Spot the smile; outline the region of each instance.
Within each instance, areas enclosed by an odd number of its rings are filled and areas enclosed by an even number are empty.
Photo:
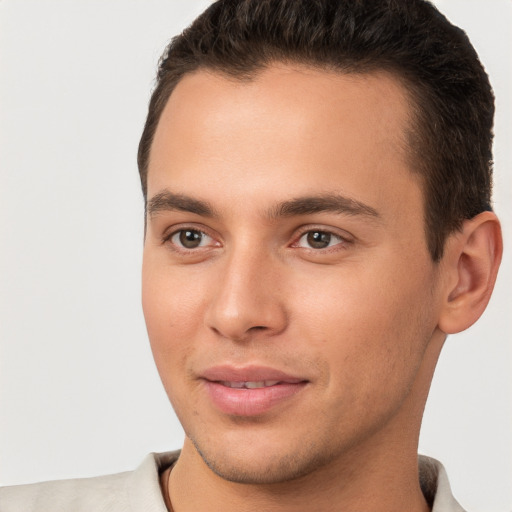
[[[225,386],[230,388],[243,389],[256,389],[274,386],[280,383],[280,381],[274,380],[269,380],[267,381],[237,381],[239,382],[223,381],[219,383]]]
[[[307,387],[309,380],[298,376],[289,374],[273,368],[258,366],[234,367],[230,365],[224,365],[209,368],[199,374],[203,384],[207,400],[218,412],[232,416],[242,416],[246,417],[262,415],[272,410],[278,410],[293,400],[295,396]]]

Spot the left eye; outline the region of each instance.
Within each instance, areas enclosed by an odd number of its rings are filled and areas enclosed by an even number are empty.
[[[172,235],[170,239],[173,244],[179,247],[186,249],[194,249],[212,244],[212,238],[203,232],[198,230],[188,229],[183,229],[176,232]]]
[[[334,246],[343,242],[343,239],[339,236],[329,232],[325,231],[316,230],[312,230],[307,232],[302,235],[297,243],[297,246],[306,248],[319,249],[323,249]]]

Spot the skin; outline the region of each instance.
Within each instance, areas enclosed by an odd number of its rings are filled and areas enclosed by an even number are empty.
[[[181,455],[170,476],[170,497],[174,511],[394,510],[429,510],[418,484],[416,451],[422,414],[437,359],[447,334],[475,321],[485,306],[484,291],[490,270],[478,282],[471,257],[461,266],[461,256],[471,237],[479,255],[490,233],[498,233],[497,223],[489,212],[449,240],[442,263],[433,264],[426,246],[421,185],[409,162],[406,137],[410,108],[407,94],[398,81],[388,74],[347,75],[276,63],[245,83],[202,70],[184,77],[171,96],[159,122],[151,152],[148,179],[148,211],[143,270],[143,306],[151,345],[162,382],[187,435]],[[200,376],[206,368],[220,364],[270,366],[308,381],[302,390],[264,413],[248,417],[227,414],[214,405]],[[340,211],[283,210],[282,204],[304,197],[325,199],[336,196],[346,198]],[[183,230],[191,231],[202,240],[198,247],[183,247]],[[311,246],[313,232],[329,242],[325,249]],[[470,314],[467,304],[469,291],[478,289]],[[499,260],[499,242],[485,260]],[[202,211],[191,199],[209,207],[211,212]]]

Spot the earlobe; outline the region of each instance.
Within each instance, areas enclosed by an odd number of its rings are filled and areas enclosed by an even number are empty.
[[[503,247],[500,223],[496,216],[493,212],[483,212],[471,219],[464,221],[462,230],[452,235],[446,242],[445,253],[442,263],[446,286],[444,291],[443,304],[439,320],[439,328],[448,335],[465,330],[478,320],[488,304],[495,282],[501,259]]]

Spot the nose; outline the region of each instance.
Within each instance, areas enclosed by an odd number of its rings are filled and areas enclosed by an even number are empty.
[[[234,341],[247,341],[254,338],[267,338],[278,334],[284,331],[287,325],[287,314],[284,302],[283,291],[280,287],[280,271],[278,262],[268,252],[240,251],[232,254],[224,260],[220,266],[216,281],[217,285],[213,298],[209,304],[205,319],[208,327],[218,335]]]

